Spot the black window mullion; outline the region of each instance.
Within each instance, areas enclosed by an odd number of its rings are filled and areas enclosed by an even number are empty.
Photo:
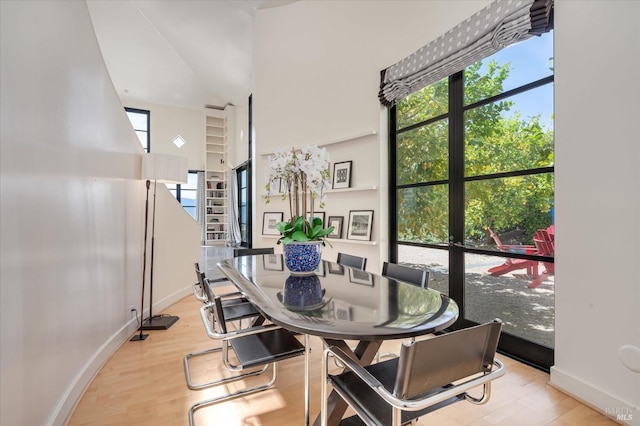
[[[397,134],[396,130],[397,124],[397,108],[395,105],[388,109],[389,131],[388,164],[394,165],[390,169],[388,181],[389,185],[389,202],[390,212],[398,212],[397,199],[397,194],[398,190],[397,183],[396,163],[397,159]],[[398,261],[398,225],[397,214],[388,214],[389,221],[388,224],[390,244],[389,247],[389,261],[395,263]]]
[[[464,131],[464,104],[463,72],[459,72],[449,77],[449,189],[450,193],[449,200],[449,227],[450,231],[449,240],[450,249],[449,254],[449,295],[458,302],[460,309],[460,318],[464,318],[464,253],[461,247],[464,242]]]

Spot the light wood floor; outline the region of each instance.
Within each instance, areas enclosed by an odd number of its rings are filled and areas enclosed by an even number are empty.
[[[70,420],[69,425],[187,425],[187,409],[196,402],[241,387],[245,382],[198,391],[190,390],[186,387],[182,359],[186,353],[207,349],[219,345],[205,334],[198,312],[201,304],[191,295],[170,307],[166,312],[181,318],[167,331],[149,331],[150,336],[144,341],[124,343],[100,371],[84,394]],[[508,370],[505,376],[494,382],[491,400],[486,405],[478,406],[463,402],[446,408],[420,419],[419,425],[616,425],[613,421],[548,385],[549,375],[500,355]],[[279,364],[278,378],[275,388],[196,411],[196,425],[280,426],[284,425],[299,426],[304,422],[304,357],[298,357]],[[311,336],[312,360],[311,420],[319,413],[321,341]],[[194,381],[223,374],[219,352],[202,361],[190,363]],[[381,349],[395,352],[396,342],[386,342]]]

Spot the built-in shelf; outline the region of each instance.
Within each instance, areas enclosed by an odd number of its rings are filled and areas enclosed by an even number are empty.
[[[375,185],[370,185],[372,186],[354,187],[349,188],[333,189],[328,189],[324,192],[329,193],[352,192],[357,191],[365,191],[376,190],[379,188]]]
[[[349,188],[333,189],[328,189],[324,192],[328,194],[335,193],[347,192],[366,191],[374,191],[379,188],[375,185],[370,186],[356,187]],[[274,192],[274,193],[270,194],[270,197],[277,197],[282,196],[282,193],[278,193]],[[266,196],[266,192],[264,192],[262,197]]]
[[[309,145],[325,146],[347,142],[355,140],[369,136],[376,135],[378,131],[374,130],[367,130],[369,131],[362,132],[345,137],[340,138],[327,141],[320,143],[310,143]],[[266,156],[272,155],[276,152],[264,152],[259,155]],[[295,147],[296,150],[300,149],[300,147]]]
[[[230,128],[230,122],[233,122],[235,114],[233,107],[228,106],[223,110],[205,108],[206,125],[205,166],[206,192],[205,225],[203,230],[206,244],[224,244],[228,235],[228,225],[229,215],[228,208],[227,173],[226,169],[227,157],[227,147],[229,142]]]
[[[355,244],[374,246],[377,245],[377,241],[367,241],[347,239],[336,239],[330,238],[326,240],[328,244],[340,243]],[[262,238],[267,239],[277,239],[281,237],[278,235],[261,235]]]

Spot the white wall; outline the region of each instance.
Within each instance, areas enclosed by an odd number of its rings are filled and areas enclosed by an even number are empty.
[[[638,165],[640,146],[636,132],[639,64],[637,41],[640,2],[618,1],[596,1],[586,2],[557,0],[555,29],[556,106],[556,284],[556,365],[552,372],[552,382],[602,411],[633,408],[634,425],[639,421],[640,377],[623,367],[617,352],[624,343],[640,347],[640,289],[637,266],[640,255],[640,169]],[[304,1],[280,8],[261,10],[256,14],[254,34],[254,119],[258,152],[268,152],[280,147],[299,146],[333,139],[370,129],[378,131],[377,141],[341,146],[331,162],[353,159],[356,177],[385,166],[386,133],[377,96],[380,70],[401,59],[486,5],[489,2],[435,1],[424,2],[382,1],[350,1],[334,2]],[[380,173],[378,194],[354,193],[349,200],[328,200],[327,213],[343,213],[354,205],[375,207],[378,218],[385,213],[385,176]],[[387,223],[374,220],[374,237],[383,242],[376,248],[342,244],[325,252],[324,258],[333,259],[337,250],[369,256],[368,270],[379,272],[379,264],[387,255],[382,232]],[[260,237],[263,211],[284,211],[283,205],[262,203],[259,196],[256,206],[255,245],[272,245],[275,240]],[[256,188],[262,189],[266,157],[257,155]]]
[[[139,180],[142,150],[114,90],[101,57],[85,2],[73,1],[0,2],[0,4],[1,53],[0,230],[0,425],[29,425],[62,424],[86,386],[103,363],[120,344],[145,345],[126,341],[137,326],[128,309],[140,304],[145,183]],[[158,195],[156,258],[159,265],[155,275],[154,298],[160,308],[187,294],[193,278],[193,261],[199,260],[199,233],[186,225],[186,214],[166,191]],[[171,270],[163,268],[172,257]],[[165,222],[172,221],[173,227],[167,231]],[[171,245],[160,244],[171,239]]]
[[[126,107],[142,109],[150,111],[151,152],[169,154],[187,158],[189,170],[205,170],[205,120],[204,109],[192,109],[154,104],[128,99],[121,99],[122,104]],[[173,144],[173,140],[179,134],[186,142],[180,149]]]
[[[323,259],[335,260],[338,250],[368,257],[367,271],[380,272],[381,261],[387,258],[386,216],[387,210],[386,183],[386,158],[387,136],[381,116],[384,110],[377,99],[380,70],[403,58],[487,4],[483,1],[450,2],[378,1],[345,1],[337,2],[303,1],[279,8],[258,10],[254,22],[254,84],[253,93],[255,140],[258,152],[255,173],[257,196],[255,211],[254,246],[274,245],[275,240],[261,237],[263,211],[283,211],[287,220],[286,205],[275,200],[266,206],[262,199],[267,158],[259,153],[271,152],[278,148],[317,144],[373,130],[377,133],[355,142],[328,147],[332,163],[352,159],[352,186],[377,185],[379,190],[330,195],[325,210],[326,215],[345,216],[345,227],[350,209],[374,209],[374,228],[372,237],[379,245],[371,246],[333,242],[334,248],[324,247]]]
[[[640,65],[640,28],[637,23],[640,12],[640,2],[620,1],[594,1],[586,2],[558,1],[556,5],[555,44],[556,202],[556,355],[551,377],[553,383],[603,410],[633,410],[633,424],[640,424],[640,374],[624,367],[617,353],[622,345],[634,345],[638,351],[632,357],[640,369],[640,279],[638,274],[640,230],[640,148],[637,125]]]

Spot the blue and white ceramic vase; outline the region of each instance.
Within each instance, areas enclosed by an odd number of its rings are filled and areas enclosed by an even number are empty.
[[[283,289],[282,303],[293,309],[298,309],[311,308],[319,305],[322,301],[324,293],[321,288],[320,278],[314,273],[310,275],[290,275],[286,280]]]
[[[286,266],[292,274],[303,275],[309,275],[314,273],[318,266],[321,260],[322,245],[322,241],[311,241],[307,242],[293,242],[283,245],[283,253]]]

